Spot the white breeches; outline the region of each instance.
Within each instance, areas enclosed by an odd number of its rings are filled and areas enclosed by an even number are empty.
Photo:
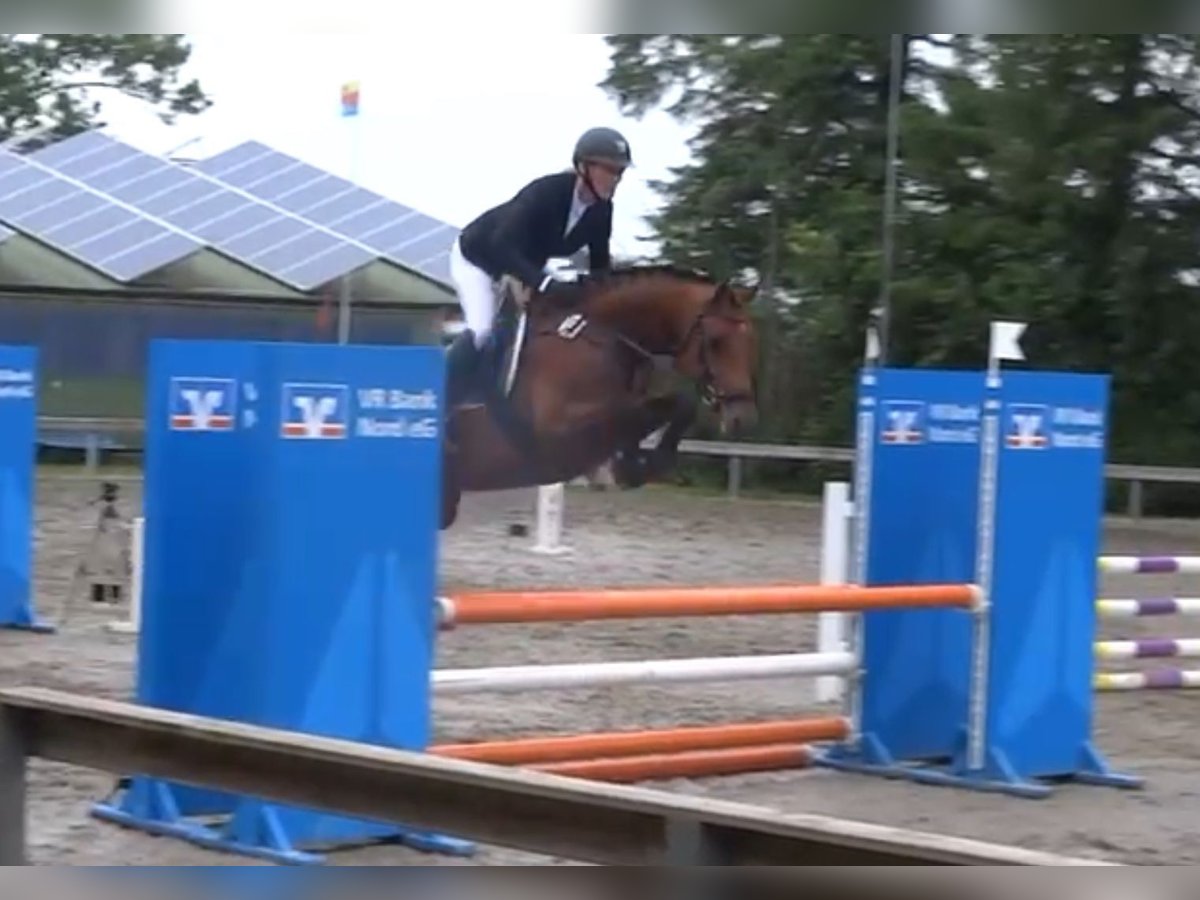
[[[496,308],[496,296],[491,276],[470,262],[462,254],[457,239],[451,249],[450,264],[450,274],[455,285],[466,325],[473,333],[476,347],[481,347],[491,331]]]

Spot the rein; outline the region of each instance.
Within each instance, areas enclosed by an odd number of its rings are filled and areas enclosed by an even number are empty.
[[[725,285],[717,285],[711,299],[696,316],[682,338],[673,349],[661,354],[655,354],[616,328],[612,329],[619,341],[653,365],[657,356],[669,356],[676,361],[686,352],[692,340],[698,336],[700,340],[699,355],[702,371],[698,381],[703,402],[711,408],[718,409],[725,403],[736,402],[753,402],[753,396],[747,392],[725,393],[718,388],[708,349],[709,345],[705,325],[709,319],[722,319],[736,323],[745,323],[745,318],[717,314],[709,311],[709,306]]]

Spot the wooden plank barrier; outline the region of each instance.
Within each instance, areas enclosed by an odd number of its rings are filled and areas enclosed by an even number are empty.
[[[519,770],[223,720],[37,688],[0,689],[0,865],[27,865],[27,760],[32,757],[111,772],[138,771],[226,791],[243,791],[272,800],[453,832],[485,843],[607,865],[630,866],[783,866],[803,880],[806,866],[945,865],[1095,866],[1115,863],[1055,855],[997,844],[809,814],[795,814],[734,803]]]

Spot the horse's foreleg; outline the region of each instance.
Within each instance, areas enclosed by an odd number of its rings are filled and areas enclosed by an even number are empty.
[[[631,414],[624,430],[626,437],[613,460],[613,475],[619,485],[626,488],[637,488],[650,481],[660,479],[673,469],[677,460],[678,448],[683,436],[694,420],[696,412],[695,399],[684,393],[649,398]],[[662,427],[663,433],[656,447],[645,451],[640,444],[649,435]]]
[[[684,435],[695,421],[697,410],[696,400],[690,394],[681,393],[671,396],[672,403],[668,416],[667,424],[656,447],[649,452],[647,462],[649,479],[654,480],[659,479],[675,468],[678,458],[678,449]]]

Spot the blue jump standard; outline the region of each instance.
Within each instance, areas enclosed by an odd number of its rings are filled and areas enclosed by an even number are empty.
[[[992,380],[986,373],[865,368],[860,378],[855,509],[861,516],[855,580],[864,584],[976,583],[987,600],[986,610],[898,610],[863,614],[860,636],[866,675],[851,710],[860,738],[821,752],[813,762],[827,768],[1039,798],[1063,782],[1131,788],[1143,781],[1113,771],[1092,744],[1096,569],[1102,521],[1108,390],[1107,376],[1014,370]]]
[[[33,540],[38,398],[37,391],[38,356],[36,347],[0,345],[0,627],[42,633],[53,633],[56,628],[36,618],[32,602]]]
[[[440,498],[442,351],[434,347],[369,347],[274,343],[155,341],[150,348],[147,415],[144,600],[138,650],[137,699],[145,705],[380,746],[419,751],[428,748],[431,730],[430,672],[433,666]],[[277,804],[258,798],[202,789],[132,774],[93,813],[107,821],[288,865],[322,862],[321,850],[379,842],[400,842],[426,850],[460,856],[473,852],[472,843],[394,823],[382,823]]]

